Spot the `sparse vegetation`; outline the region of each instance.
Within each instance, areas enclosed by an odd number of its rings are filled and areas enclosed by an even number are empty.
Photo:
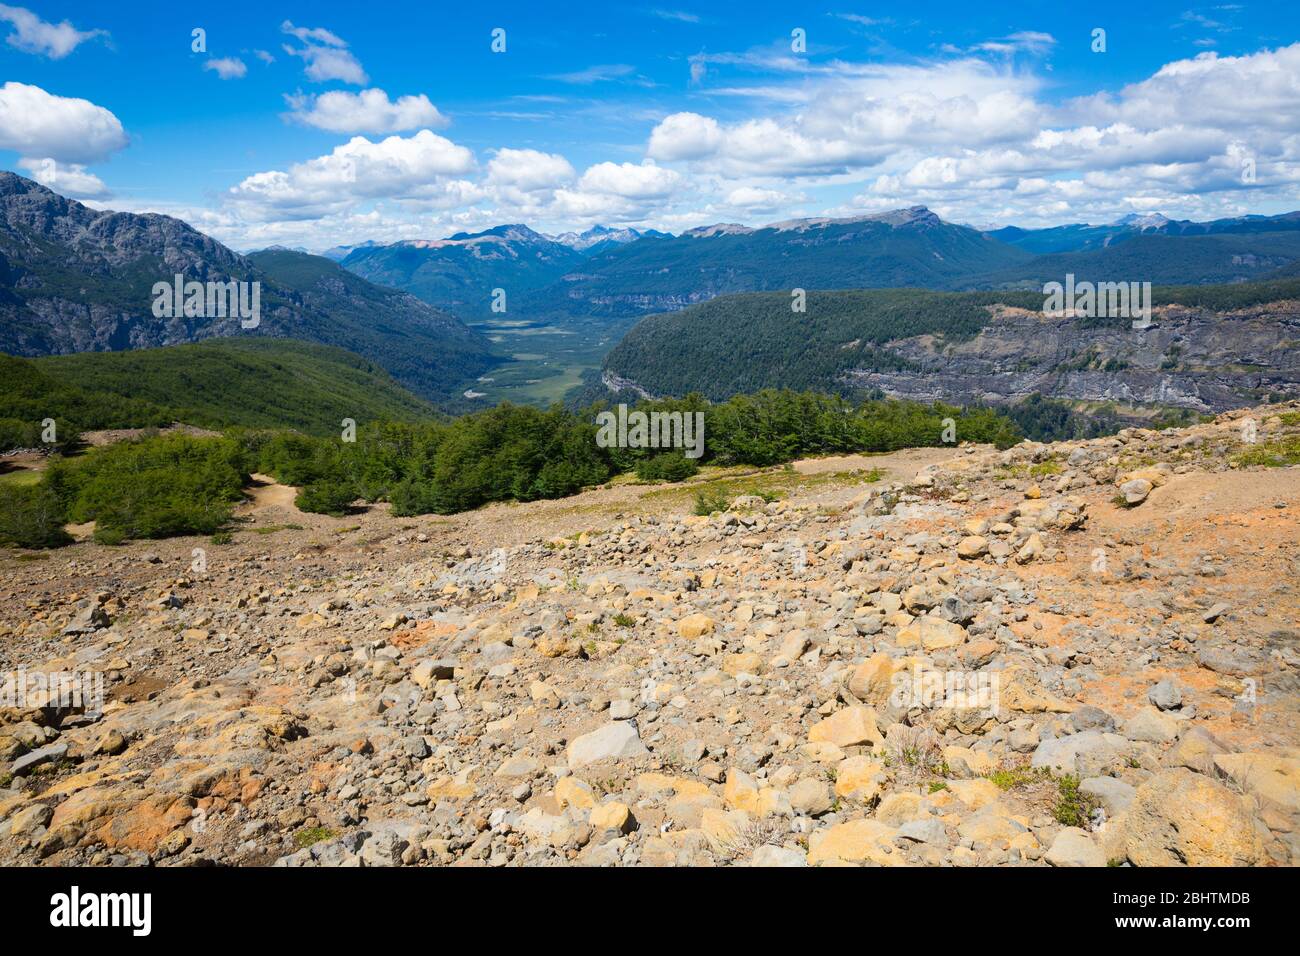
[[[1262,443],[1249,447],[1233,456],[1233,461],[1242,467],[1258,466],[1274,468],[1300,464],[1300,437],[1294,437],[1289,439]]]
[[[303,849],[332,838],[336,835],[333,830],[323,826],[299,829],[295,834],[293,839],[298,848]]]
[[[1092,824],[1093,812],[1101,805],[1096,798],[1080,790],[1080,779],[1076,776],[1067,774],[1057,778],[1059,794],[1052,812],[1053,818],[1062,825],[1089,829]]]

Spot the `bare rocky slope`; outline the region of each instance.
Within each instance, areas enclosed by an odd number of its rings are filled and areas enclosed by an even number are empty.
[[[1289,865],[1298,860],[1300,467],[1255,465],[1300,443],[1300,403],[1234,412],[1183,431],[1128,430],[1107,439],[997,450],[971,446],[815,462],[728,479],[728,511],[690,515],[691,488],[615,485],[561,501],[490,507],[463,516],[396,519],[380,507],[344,520],[295,513],[286,489],[258,488],[231,544],[183,538],[111,549],[81,543],[38,560],[1,556],[0,657],[6,669],[101,673],[107,698],[101,714],[27,699],[0,711],[0,863],[359,865]]]
[[[1295,395],[1300,381],[1300,302],[1285,301],[1225,312],[1174,305],[1155,308],[1152,327],[1143,331],[1092,324],[1075,318],[1055,319],[1022,309],[998,308],[990,324],[968,341],[946,342],[929,335],[893,341],[888,347],[911,366],[907,371],[846,370],[839,381],[861,388],[876,388],[893,397],[917,400],[1009,404],[1036,393],[1070,400],[1174,407],[1217,412],[1240,406],[1271,393]]]

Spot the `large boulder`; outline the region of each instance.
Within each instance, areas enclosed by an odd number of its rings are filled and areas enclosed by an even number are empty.
[[[1252,866],[1264,859],[1263,843],[1248,800],[1208,777],[1183,768],[1161,771],[1138,788],[1129,809],[1104,832],[1107,859],[1126,859],[1138,866]]]

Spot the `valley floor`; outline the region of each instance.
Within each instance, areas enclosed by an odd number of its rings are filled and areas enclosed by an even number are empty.
[[[291,490],[259,476],[229,545],[193,538],[0,556],[0,671],[99,673],[106,693],[101,715],[78,708],[0,707],[0,863],[50,864],[433,865],[1289,865],[1300,859],[1300,598],[1300,467],[1238,467],[1242,418],[1253,413],[1265,448],[1300,437],[1295,405],[1230,413],[1190,429],[996,451],[983,446],[816,460],[667,487],[616,483],[565,500],[489,506],[466,515],[393,518],[382,505],[339,520],[296,511]],[[700,485],[730,498],[729,510],[700,518],[689,513]]]

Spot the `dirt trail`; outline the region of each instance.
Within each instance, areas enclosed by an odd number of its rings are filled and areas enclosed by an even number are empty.
[[[236,510],[237,514],[245,516],[271,511],[286,511],[293,515],[304,514],[295,505],[297,491],[294,487],[278,483],[273,477],[254,472],[251,476],[253,483],[244,490],[251,500],[239,506]]]

